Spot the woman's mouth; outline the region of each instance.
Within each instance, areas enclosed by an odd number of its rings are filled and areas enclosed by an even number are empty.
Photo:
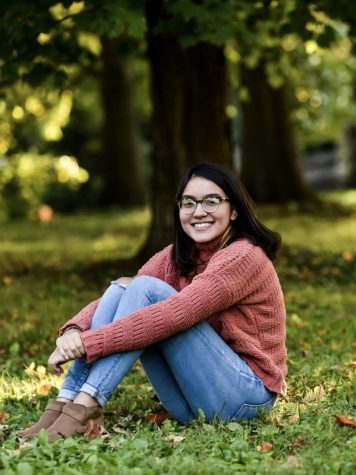
[[[209,228],[211,225],[212,227],[213,222],[203,222],[199,223],[192,223],[192,226],[196,229],[201,229],[201,230]]]

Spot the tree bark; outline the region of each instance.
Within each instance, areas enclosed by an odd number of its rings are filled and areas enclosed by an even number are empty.
[[[191,165],[202,162],[213,162],[232,167],[232,157],[227,118],[225,112],[228,85],[225,59],[222,48],[210,44],[200,43],[192,47],[185,49],[180,45],[178,37],[164,33],[158,34],[155,29],[163,15],[161,2],[150,0],[146,2],[148,29],[147,39],[151,78],[151,94],[153,109],[152,121],[153,135],[151,198],[152,220],[147,240],[140,254],[145,259],[172,241],[172,220],[175,192],[185,170]]]
[[[281,87],[275,89],[270,86],[267,80],[263,61],[255,69],[249,69],[242,65],[241,70],[241,77],[242,85],[248,89],[249,95],[249,100],[242,103],[243,124],[242,129],[242,166],[241,177],[244,184],[254,200],[260,202],[282,202],[290,200],[302,201],[311,198],[312,194],[304,181],[299,165],[297,151],[291,121],[289,116],[288,91],[286,83]]]
[[[102,101],[104,113],[103,136],[103,147],[101,161],[99,165],[101,184],[100,205],[133,205],[145,203],[145,192],[143,176],[139,158],[138,145],[138,137],[131,100],[132,95],[129,70],[129,60],[120,50],[125,42],[125,38],[110,38],[103,36],[101,40],[103,65],[102,72]]]

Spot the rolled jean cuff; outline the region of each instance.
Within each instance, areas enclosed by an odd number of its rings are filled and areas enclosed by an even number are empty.
[[[75,399],[78,394],[78,392],[63,388],[62,387],[59,391],[59,392],[56,399],[60,398],[64,398],[69,400],[72,401]]]
[[[124,284],[114,280],[115,281],[111,281],[111,284],[113,284],[117,285],[125,290],[126,290],[126,289],[128,286],[128,284]]]
[[[101,407],[103,407],[107,401],[108,398],[106,397],[96,388],[85,382],[81,388],[81,392],[83,392],[87,394],[93,398],[98,402]]]

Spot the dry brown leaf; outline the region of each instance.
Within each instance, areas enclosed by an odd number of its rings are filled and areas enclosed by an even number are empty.
[[[292,450],[293,449],[297,448],[304,444],[304,438],[302,436],[298,436],[295,440],[293,444],[291,446]]]
[[[89,419],[87,423],[86,432],[85,430],[84,436],[92,440],[93,439],[95,439],[100,438],[101,434],[100,433],[100,427],[95,423],[93,419]]]
[[[165,440],[175,442],[173,443],[178,443],[182,442],[185,438],[184,436],[179,436],[172,434],[170,434],[164,438]]]
[[[103,425],[98,426],[100,427],[100,438],[104,440],[110,438],[110,434],[109,433],[105,428]]]
[[[160,411],[162,412],[155,412],[157,413],[150,412],[147,414],[147,418],[150,422],[154,423],[159,426],[162,425],[165,420],[170,418],[170,414],[169,413],[165,411]]]
[[[351,361],[348,363],[348,367],[353,368],[355,368],[356,366],[356,361]]]
[[[334,415],[335,418],[337,423],[341,426],[356,426],[356,420],[351,418],[340,415]]]
[[[0,421],[7,419],[9,416],[9,414],[7,412],[3,411],[1,411],[0,414]]]
[[[273,444],[267,441],[264,442],[260,445],[262,446],[257,446],[256,449],[257,451],[262,452],[269,452],[273,450]]]

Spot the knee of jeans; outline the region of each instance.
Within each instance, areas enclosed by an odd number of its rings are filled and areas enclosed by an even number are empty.
[[[120,286],[118,282],[116,281],[111,281],[110,285],[109,285],[104,294],[108,294],[112,297],[116,297],[117,295],[118,300],[121,296],[123,291],[125,290],[124,287]]]
[[[135,290],[135,292],[142,292],[146,294],[148,292],[146,291],[151,291],[156,285],[163,282],[161,280],[151,276],[142,275],[133,279],[128,288],[131,290]]]

